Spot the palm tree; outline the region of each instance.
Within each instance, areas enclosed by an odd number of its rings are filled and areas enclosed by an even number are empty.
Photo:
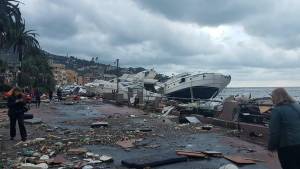
[[[25,52],[28,52],[32,50],[39,49],[40,47],[38,40],[35,38],[39,35],[32,30],[26,30],[25,27],[25,22],[22,23],[18,24],[17,24],[12,27],[10,33],[11,31],[11,35],[8,41],[9,46],[13,48],[14,52],[18,53],[20,63],[21,62],[22,62],[24,55]]]
[[[10,33],[11,28],[13,25],[21,23],[22,21],[21,13],[19,9],[19,1],[15,0],[0,0],[0,47],[2,48],[6,46],[7,38],[9,38],[11,35],[11,31]]]
[[[15,24],[13,27],[12,26],[10,31],[11,35],[7,40],[9,46],[13,48],[14,52],[18,54],[20,66],[19,64],[19,70],[17,73],[17,82],[20,81],[19,75],[20,75],[22,68],[22,63],[24,55],[24,53],[28,53],[32,51],[39,51],[39,47],[40,48],[38,40],[36,38],[37,34],[32,31],[34,30],[26,30],[25,27],[25,21],[18,24]],[[18,84],[19,83],[15,84],[18,85]]]

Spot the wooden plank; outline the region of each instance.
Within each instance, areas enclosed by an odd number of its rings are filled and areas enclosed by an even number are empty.
[[[250,158],[246,158],[239,156],[224,156],[224,158],[236,164],[256,164],[256,162],[252,160],[248,159]]]
[[[181,155],[189,157],[202,158],[206,158],[207,156],[201,152],[186,151],[184,151],[178,150],[180,151],[176,151],[177,156],[178,155]]]
[[[222,157],[223,156],[222,152],[214,151],[203,151],[204,154],[211,156],[215,156],[220,157],[221,156]]]

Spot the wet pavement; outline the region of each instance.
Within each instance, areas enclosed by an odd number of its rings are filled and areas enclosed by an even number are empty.
[[[36,117],[41,118],[44,123],[40,125],[27,125],[30,140],[39,137],[45,137],[49,140],[49,134],[59,137],[66,140],[72,138],[79,140],[74,143],[73,147],[85,147],[90,151],[94,153],[111,155],[114,159],[114,163],[101,165],[102,168],[126,168],[121,165],[121,160],[144,156],[153,155],[157,156],[175,151],[179,149],[198,151],[212,150],[221,152],[225,155],[240,155],[246,157],[253,158],[265,161],[252,165],[239,166],[239,168],[246,169],[265,169],[269,168],[276,169],[280,169],[278,161],[276,157],[271,157],[265,147],[246,142],[234,137],[229,137],[226,130],[221,128],[215,127],[210,131],[199,130],[197,125],[181,125],[177,123],[177,118],[163,119],[156,114],[148,114],[140,110],[124,106],[120,107],[109,104],[88,102],[71,105],[65,105],[61,103],[42,104],[40,109],[31,108],[31,111]],[[232,163],[222,158],[210,158],[202,160],[190,160],[187,162],[178,163],[155,168],[162,169],[180,169],[184,168],[195,169],[217,169],[222,165]],[[2,141],[1,152],[6,154],[4,157],[2,153],[2,158],[8,158],[10,163],[18,157],[20,149],[14,149],[14,145],[19,141],[8,141],[8,125],[2,124],[0,131],[0,135],[4,138]],[[126,150],[115,144],[119,140],[126,137],[139,140],[134,148]],[[105,121],[109,123],[109,127],[96,129],[90,129],[90,124],[96,121]],[[137,132],[142,128],[152,129],[152,131],[146,132]],[[49,141],[49,145],[61,140],[56,137],[53,142]],[[55,130],[49,133],[49,129]]]

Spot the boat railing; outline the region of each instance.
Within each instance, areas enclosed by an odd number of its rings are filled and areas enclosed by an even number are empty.
[[[200,102],[217,102],[221,103],[224,101],[213,99],[214,98],[206,99],[199,99],[193,98],[195,99],[187,98],[175,97],[163,96],[147,95],[145,96],[148,97],[152,97],[161,98],[175,100],[187,101]]]

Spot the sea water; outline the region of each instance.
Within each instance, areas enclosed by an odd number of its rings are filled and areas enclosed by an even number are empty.
[[[232,95],[234,96],[239,95],[245,95],[251,94],[251,98],[255,98],[270,97],[272,92],[275,88],[269,87],[248,87],[236,88],[238,87],[233,88],[229,87],[230,88],[226,88],[217,96],[219,97],[226,98]],[[287,92],[298,101],[300,101],[300,87],[286,87]]]

